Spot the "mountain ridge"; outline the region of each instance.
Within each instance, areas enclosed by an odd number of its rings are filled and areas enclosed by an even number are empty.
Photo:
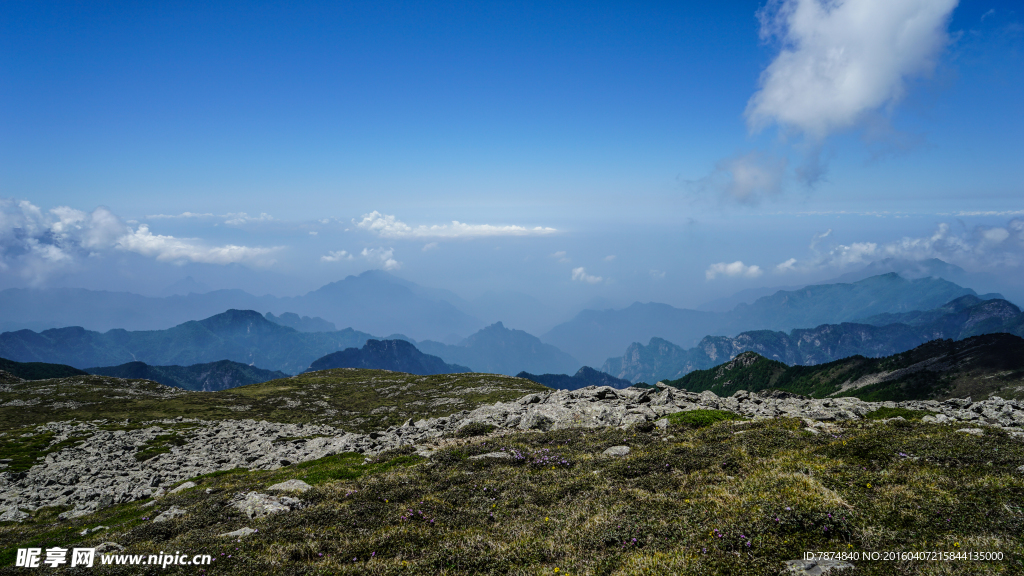
[[[847,356],[859,355],[878,357],[904,352],[931,340],[948,338],[958,340],[981,334],[999,332],[1024,335],[1024,314],[1013,304],[1004,300],[982,300],[976,296],[963,296],[937,309],[943,313],[935,315],[911,313],[917,318],[928,318],[929,322],[913,325],[899,323],[880,326],[862,323],[823,324],[814,328],[794,329],[788,333],[764,330],[743,332],[735,337],[706,336],[693,348],[685,349],[662,338],[652,338],[647,346],[637,343],[630,344],[622,356],[609,358],[601,368],[604,372],[633,381],[654,381],[679,378],[694,370],[707,369],[719,362],[747,351],[754,351],[768,358],[792,365],[810,365],[826,363]]]
[[[851,396],[870,401],[943,400],[951,398],[985,398],[997,395],[1003,399],[1024,398],[1024,338],[1013,334],[998,333],[973,336],[962,340],[942,339],[929,341],[908,351],[880,358],[869,358],[857,355],[814,366],[789,366],[751,351],[744,352],[724,363],[708,369],[695,371],[679,379],[663,381],[662,384],[695,392],[710,391],[720,396],[731,395],[741,390],[752,392],[773,389],[819,398],[834,396]]]
[[[728,313],[708,312],[676,308],[664,304],[636,303],[622,310],[585,311],[542,336],[542,340],[557,346],[587,364],[598,366],[633,343],[657,337],[685,346],[695,346],[707,335],[722,336],[755,330],[789,330],[830,323],[835,324],[883,313],[895,313],[935,308],[963,295],[978,295],[975,291],[941,279],[929,278],[907,280],[893,272],[847,284],[810,285],[795,291],[778,291],[771,295],[759,298],[752,304],[741,304]]]
[[[137,361],[114,366],[88,368],[84,371],[89,374],[109,376],[126,379],[141,379],[153,381],[161,384],[193,391],[213,392],[289,377],[285,372],[266,370],[228,360],[184,366],[173,365],[165,366],[153,366]]]

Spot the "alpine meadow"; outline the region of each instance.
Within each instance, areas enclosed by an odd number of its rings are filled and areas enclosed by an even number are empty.
[[[1024,12],[1015,0],[740,0],[733,2],[427,2],[421,0],[191,3],[46,0],[0,4],[0,574],[130,575],[1011,576],[1024,574],[1024,121]]]

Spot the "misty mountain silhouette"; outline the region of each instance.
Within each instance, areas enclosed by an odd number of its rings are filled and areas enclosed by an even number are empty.
[[[420,375],[428,375],[472,372],[468,367],[447,364],[441,358],[423,353],[410,342],[403,340],[383,340],[369,339],[362,348],[351,348],[326,355],[312,362],[307,372],[337,368],[381,369]]]

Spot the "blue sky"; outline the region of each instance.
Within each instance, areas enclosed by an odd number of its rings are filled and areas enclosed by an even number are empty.
[[[0,287],[69,285],[153,293],[188,274],[215,286],[291,295],[372,267],[383,267],[411,280],[472,296],[490,290],[516,290],[566,306],[653,300],[688,306],[742,288],[824,280],[881,257],[938,258],[1010,279],[1024,277],[1024,14],[1016,1],[880,0],[786,0],[778,2],[674,3],[647,2],[485,3],[177,3],[7,2],[0,12]]]

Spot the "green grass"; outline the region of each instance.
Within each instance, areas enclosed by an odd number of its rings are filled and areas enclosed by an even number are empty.
[[[157,436],[146,443],[134,456],[136,460],[141,462],[147,460],[164,453],[169,453],[173,447],[186,445],[189,442],[176,434],[172,433]]]
[[[706,409],[697,409],[688,411],[678,412],[668,415],[667,418],[670,424],[691,428],[701,428],[709,426],[717,422],[723,421],[744,420],[742,416],[729,411]]]
[[[929,411],[913,410],[900,407],[880,407],[864,415],[864,419],[877,420],[901,417],[907,420],[921,420],[923,417],[935,414]]]
[[[51,431],[37,432],[33,427],[10,430],[0,436],[0,459],[9,460],[8,465],[3,471],[16,472],[26,471],[49,454],[75,444],[89,437],[85,435],[72,436],[61,442],[53,443],[55,433]]]
[[[181,391],[143,380],[125,380],[100,376],[83,376],[9,384],[7,391],[0,392],[0,405],[16,400],[36,403],[30,406],[0,406],[0,432],[56,421],[78,420],[143,421],[181,417],[215,420],[250,418],[275,422],[325,424],[356,432],[381,430],[408,420],[444,416],[484,404],[513,400],[531,392],[548,391],[545,387],[527,380],[491,374],[458,374],[423,376],[374,370],[333,369],[216,392]],[[77,405],[63,405],[72,399]]]
[[[168,550],[217,555],[214,574],[555,574],[583,574],[778,575],[784,562],[810,551],[964,550],[1004,552],[1002,562],[855,562],[857,575],[986,574],[1007,575],[1024,573],[1024,477],[1015,471],[1024,461],[1024,443],[990,427],[982,438],[955,432],[955,428],[907,421],[844,421],[830,434],[808,435],[798,419],[747,421],[741,428],[723,420],[701,427],[673,421],[664,432],[656,428],[570,430],[445,441],[450,444],[426,461],[401,448],[363,463],[363,456],[349,453],[266,472],[236,470],[199,477],[197,488],[161,499],[156,507],[143,509],[136,503],[112,508],[90,517],[60,523],[53,512],[44,512],[23,525],[0,526],[0,548],[11,550],[29,543],[64,546],[116,541],[138,555]],[[302,478],[315,487],[302,495],[303,509],[254,521],[246,519],[228,505],[232,495],[290,478]],[[143,520],[174,504],[189,509],[189,516],[160,525]],[[246,525],[260,530],[240,542],[215,536]],[[628,445],[632,453],[622,458],[601,456],[605,448]],[[471,459],[475,455],[504,450],[517,456],[507,459]],[[101,523],[112,530],[79,538],[76,531]],[[168,567],[167,574],[191,573]]]

